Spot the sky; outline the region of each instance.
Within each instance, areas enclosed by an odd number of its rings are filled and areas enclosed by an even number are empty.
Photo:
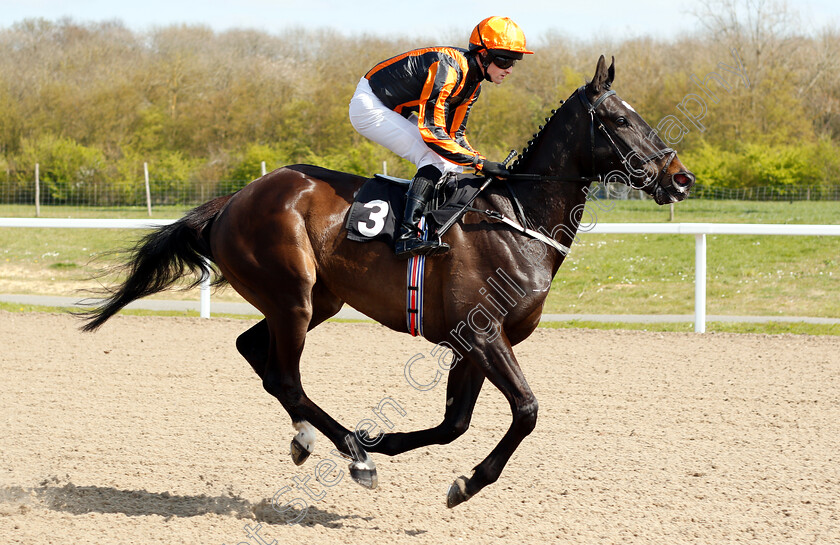
[[[289,27],[319,28],[330,27],[347,35],[370,34],[386,37],[414,36],[432,39],[467,34],[478,21],[489,15],[505,15],[517,22],[536,46],[547,33],[554,31],[566,36],[583,40],[592,35],[621,39],[643,35],[671,39],[698,29],[697,19],[691,12],[698,0],[601,0],[594,2],[559,0],[521,0],[517,2],[490,0],[428,0],[410,4],[396,0],[112,0],[0,0],[0,28],[5,28],[26,18],[43,18],[51,20],[69,17],[77,22],[86,22],[119,19],[131,29],[140,31],[172,24],[202,24],[218,31],[234,28],[251,28],[274,33]],[[805,30],[815,30],[827,24],[839,25],[840,21],[840,3],[836,0],[806,0],[787,4],[800,13]],[[415,5],[413,13],[406,5]]]

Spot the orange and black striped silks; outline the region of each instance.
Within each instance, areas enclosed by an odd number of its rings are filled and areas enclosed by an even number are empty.
[[[407,118],[411,113],[417,113],[419,130],[423,139],[431,149],[444,158],[458,165],[473,166],[484,160],[483,156],[473,149],[466,138],[465,129],[470,110],[480,93],[480,87],[483,76],[473,55],[462,49],[451,47],[434,47],[413,50],[384,61],[372,68],[365,76],[370,82],[371,88],[384,105]]]

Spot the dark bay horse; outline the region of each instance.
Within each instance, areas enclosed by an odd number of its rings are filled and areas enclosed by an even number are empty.
[[[565,258],[565,252],[539,242],[535,253],[534,240],[506,224],[484,221],[476,212],[469,212],[444,235],[452,251],[426,260],[424,337],[451,350],[453,366],[449,372],[444,420],[433,429],[371,436],[344,428],[306,395],[300,381],[299,364],[307,332],[338,312],[344,302],[393,330],[406,332],[406,262],[396,259],[391,248],[379,243],[363,244],[347,240],[343,222],[355,195],[365,178],[303,164],[278,169],[248,185],[239,192],[207,202],[174,223],[152,232],[140,241],[127,265],[128,277],[99,308],[88,311],[85,330],[94,330],[131,301],[167,288],[185,274],[205,275],[205,258],[213,261],[223,279],[266,317],[238,338],[236,347],[262,379],[265,389],[283,405],[298,432],[291,446],[294,463],[302,464],[312,450],[316,428],[351,460],[350,475],[363,486],[376,487],[376,470],[368,451],[394,455],[423,446],[450,443],[467,430],[478,394],[486,378],[505,395],[511,407],[512,423],[494,450],[475,467],[470,477],[459,477],[448,490],[447,505],[454,507],[496,480],[518,445],[535,428],[538,405],[511,348],[528,337],[538,325],[550,282]],[[631,184],[649,193],[659,205],[685,199],[695,179],[649,125],[610,89],[614,76],[614,63],[608,67],[603,56],[598,61],[594,77],[555,112],[513,166],[511,182],[529,224],[568,248],[574,239],[590,183],[595,177]],[[474,206],[517,216],[507,190],[494,183],[478,198]]]

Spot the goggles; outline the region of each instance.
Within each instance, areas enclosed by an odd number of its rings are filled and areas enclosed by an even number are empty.
[[[495,55],[492,61],[498,68],[503,69],[507,69],[512,67],[516,64],[516,59],[514,59],[507,57]]]

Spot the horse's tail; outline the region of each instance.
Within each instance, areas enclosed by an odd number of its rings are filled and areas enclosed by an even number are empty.
[[[130,302],[167,289],[187,272],[198,277],[189,287],[197,286],[210,275],[204,259],[212,259],[209,242],[210,225],[232,195],[227,195],[210,201],[190,211],[178,221],[160,228],[144,236],[132,250],[130,260],[120,267],[127,271],[127,278],[122,284],[106,291],[111,295],[96,308],[78,313],[88,322],[81,327],[85,331],[94,331]]]

